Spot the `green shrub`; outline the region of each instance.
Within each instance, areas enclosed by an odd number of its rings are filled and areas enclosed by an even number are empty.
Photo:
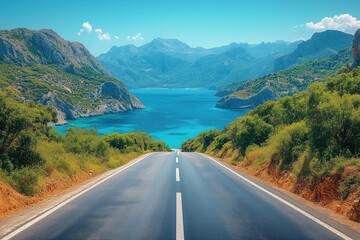
[[[157,140],[153,140],[151,136],[145,133],[141,132],[135,132],[131,133],[127,133],[123,134],[117,133],[108,134],[103,136],[104,141],[108,143],[112,147],[117,149],[125,153],[136,152],[141,153],[145,151],[169,151],[170,149],[162,142]]]
[[[275,145],[275,150],[279,157],[279,161],[276,166],[280,169],[289,169],[292,163],[298,160],[299,156],[303,153],[307,146],[308,142],[308,135],[309,131],[306,126],[305,122],[301,121],[303,122],[294,123],[289,126],[286,126],[279,131],[272,139]]]
[[[238,130],[235,136],[234,141],[235,145],[240,149],[240,154],[244,155],[247,147],[253,144],[260,145],[266,141],[273,130],[273,127],[269,124],[266,123],[256,115],[254,116],[246,116],[237,120],[239,125]]]
[[[0,162],[1,168],[10,171],[13,169],[17,169],[28,166],[41,164],[45,161],[34,151],[38,139],[42,137],[46,137],[50,130],[50,128],[46,124],[56,119],[56,113],[51,108],[29,102],[25,104],[21,104],[0,92]]]
[[[311,172],[310,169],[311,154],[308,148],[299,156],[298,160],[293,163],[292,168],[292,175],[296,180],[300,178],[300,177],[304,177],[305,178],[309,176]]]
[[[39,168],[35,167],[23,167],[25,168],[18,169],[11,172],[10,177],[10,185],[20,193],[24,194],[25,195],[32,196],[36,194],[38,190],[38,179],[41,174]]]
[[[105,162],[107,155],[109,149],[109,145],[106,141],[101,138],[97,136],[97,131],[94,129],[77,129],[69,128],[63,140],[64,142],[64,148],[69,152],[77,154],[85,154],[94,155],[97,157],[102,158]]]
[[[341,182],[338,188],[338,192],[340,193],[341,197],[342,200],[346,199],[348,196],[350,192],[350,187],[353,185],[359,188],[360,184],[360,180],[358,176],[356,175],[349,175],[345,180]]]

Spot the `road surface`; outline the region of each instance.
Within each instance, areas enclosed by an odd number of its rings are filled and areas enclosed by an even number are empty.
[[[121,170],[109,178],[71,200],[40,216],[4,238],[33,240],[48,239],[201,239],[340,239],[360,239],[358,234],[354,232],[280,193],[260,183],[250,181],[215,161],[201,154],[172,152],[170,153],[153,153]]]

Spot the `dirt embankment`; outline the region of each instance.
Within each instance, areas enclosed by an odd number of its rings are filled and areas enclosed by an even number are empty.
[[[83,182],[93,177],[94,174],[91,172],[79,172],[70,179],[72,180],[49,179],[44,182],[44,186],[42,191],[34,197],[26,196],[19,193],[4,183],[0,181],[0,219],[10,215],[26,207],[31,205],[45,200],[52,196],[54,196],[67,189],[73,186]]]
[[[340,183],[349,176],[355,174],[359,174],[358,171],[354,173],[354,170],[345,168],[341,174],[335,174],[318,181],[312,182],[304,179],[295,181],[290,172],[284,171],[277,171],[275,167],[268,163],[264,164],[260,167],[254,168],[248,160],[236,166],[239,169],[249,175],[254,176],[273,186],[281,188],[296,194],[307,200],[316,203],[316,204],[329,209],[336,213],[344,216],[353,221],[360,222],[360,193],[355,186],[350,187],[348,197],[342,201],[339,191],[338,191]]]

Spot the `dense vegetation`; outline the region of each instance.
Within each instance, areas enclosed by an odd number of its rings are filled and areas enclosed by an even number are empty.
[[[47,123],[56,121],[56,113],[52,108],[31,102],[21,103],[13,99],[18,95],[9,87],[6,93],[0,91],[0,179],[8,183],[21,193],[28,195],[34,195],[42,190],[48,180],[53,179],[70,180],[78,173],[84,172],[99,173],[108,169],[117,167],[140,154],[150,151],[169,151],[163,142],[153,140],[149,135],[140,132],[124,134],[115,133],[99,137],[96,130],[80,129],[69,129],[64,136],[58,134]]]
[[[326,83],[313,83],[308,90],[274,101],[269,101],[255,108],[244,116],[238,118],[221,131],[213,130],[201,133],[196,138],[186,141],[181,148],[186,151],[193,151],[206,152],[215,156],[229,159],[235,163],[242,161],[251,161],[257,166],[267,163],[280,171],[284,170],[291,171],[295,179],[301,178],[316,181],[331,174],[343,171],[345,166],[350,166],[356,169],[355,173],[359,173],[360,167],[360,67],[351,70],[344,67],[337,76],[330,78]],[[352,184],[360,182],[359,174],[349,177],[352,179]]]

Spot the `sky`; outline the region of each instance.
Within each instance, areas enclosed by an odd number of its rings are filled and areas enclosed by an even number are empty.
[[[353,34],[360,26],[360,0],[150,0],[34,0],[1,0],[0,21],[0,30],[6,30],[21,27],[33,29],[52,29],[66,40],[82,42],[95,57],[106,52],[113,46],[119,46],[131,44],[138,46],[145,44],[155,38],[178,39],[193,47],[203,47],[208,48],[222,46],[235,42],[252,43],[271,42],[279,40],[295,41],[301,39],[309,39],[314,32],[323,31],[329,29],[339,30]]]

